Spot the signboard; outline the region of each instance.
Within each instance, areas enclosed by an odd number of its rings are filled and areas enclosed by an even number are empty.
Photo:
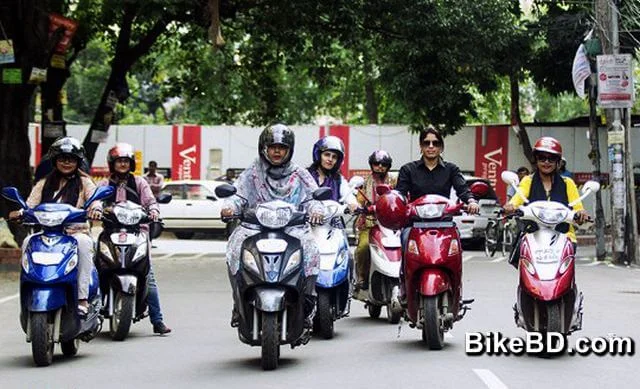
[[[601,55],[597,56],[598,77],[598,94],[597,103],[599,108],[629,108],[633,106],[634,98],[633,61],[631,54],[618,54],[614,55]]]
[[[476,176],[489,180],[497,195],[502,202],[506,199],[506,185],[500,178],[502,171],[507,170],[508,154],[509,126],[492,126],[488,127],[480,126],[476,126],[475,168]]]
[[[57,54],[64,54],[69,46],[78,26],[77,22],[71,19],[63,17],[64,16],[57,14],[53,13],[49,15],[50,24],[49,25],[49,34],[52,34],[60,27],[64,28],[64,33],[54,50]]]
[[[172,161],[171,178],[174,180],[181,180],[200,179],[201,161],[201,127],[197,125],[186,125],[182,126],[174,125],[172,136]]]
[[[134,174],[135,175],[140,177],[143,173],[143,154],[141,150],[135,150],[134,154],[135,158],[136,168]]]

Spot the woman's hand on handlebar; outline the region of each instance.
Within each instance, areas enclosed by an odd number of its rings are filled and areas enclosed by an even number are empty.
[[[506,203],[503,208],[505,214],[508,215],[512,214],[516,211],[516,207],[510,203]]]
[[[221,209],[221,216],[224,217],[228,218],[234,216],[234,212],[232,208],[228,207]]]
[[[590,220],[590,218],[588,214],[585,210],[580,210],[576,212],[574,216],[574,220],[578,225],[582,225],[585,222]]]
[[[8,216],[8,219],[11,221],[17,221],[21,219],[23,215],[23,210],[21,209],[19,210],[15,210],[10,212]]]
[[[320,213],[319,213],[315,212],[317,213],[312,213],[309,217],[309,223],[313,225],[319,225],[323,223],[324,216]]]
[[[479,214],[480,208],[479,204],[475,202],[471,202],[466,205],[466,212],[471,215]]]
[[[102,209],[98,208],[93,208],[88,211],[88,218],[92,220],[101,220],[103,213]]]

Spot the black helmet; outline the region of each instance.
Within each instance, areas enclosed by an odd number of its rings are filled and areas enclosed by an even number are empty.
[[[259,156],[271,166],[280,166],[288,164],[290,161],[294,152],[295,138],[293,131],[283,124],[275,124],[266,127],[262,132],[259,138],[258,148]],[[269,159],[267,151],[268,147],[277,144],[284,145],[290,149],[280,164],[276,165]]]
[[[54,142],[50,147],[48,153],[50,160],[55,163],[56,159],[61,155],[71,155],[77,158],[78,162],[78,166],[82,162],[85,156],[84,148],[80,142],[80,141],[73,137],[67,136],[59,139]]]
[[[372,168],[373,164],[375,163],[380,164],[390,169],[392,165],[392,159],[389,153],[383,150],[375,150],[369,157],[368,162],[371,168]]]

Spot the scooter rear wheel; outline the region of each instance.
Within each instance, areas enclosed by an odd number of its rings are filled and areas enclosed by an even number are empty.
[[[441,295],[435,296],[424,297],[423,302],[423,312],[424,318],[422,330],[422,336],[423,340],[431,350],[441,350],[444,346],[444,330],[441,317],[440,297]]]
[[[372,304],[368,304],[368,312],[370,317],[374,319],[380,318],[379,317],[381,313],[381,306]]]
[[[279,341],[280,333],[278,323],[278,312],[262,312],[261,353],[261,363],[263,370],[273,370],[278,367],[280,351],[279,350],[280,346]]]
[[[68,357],[74,356],[78,353],[79,347],[79,339],[75,339],[64,342],[61,342],[61,350],[63,354],[64,355]]]
[[[54,348],[53,335],[53,323],[50,323],[50,315],[46,312],[31,312],[31,332],[32,354],[34,361],[37,366],[49,366],[52,362]]]

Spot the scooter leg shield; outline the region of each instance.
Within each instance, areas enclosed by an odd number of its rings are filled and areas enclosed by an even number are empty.
[[[285,289],[279,288],[256,288],[255,293],[255,307],[259,310],[265,312],[277,312],[281,311],[285,309]]]
[[[36,288],[31,291],[30,295],[29,310],[33,312],[46,312],[55,310],[66,305],[66,293],[65,288],[61,286],[56,287]]]
[[[448,275],[444,271],[437,269],[429,269],[420,274],[420,281],[419,286],[420,294],[426,296],[435,296],[445,291],[452,289],[450,280]]]

